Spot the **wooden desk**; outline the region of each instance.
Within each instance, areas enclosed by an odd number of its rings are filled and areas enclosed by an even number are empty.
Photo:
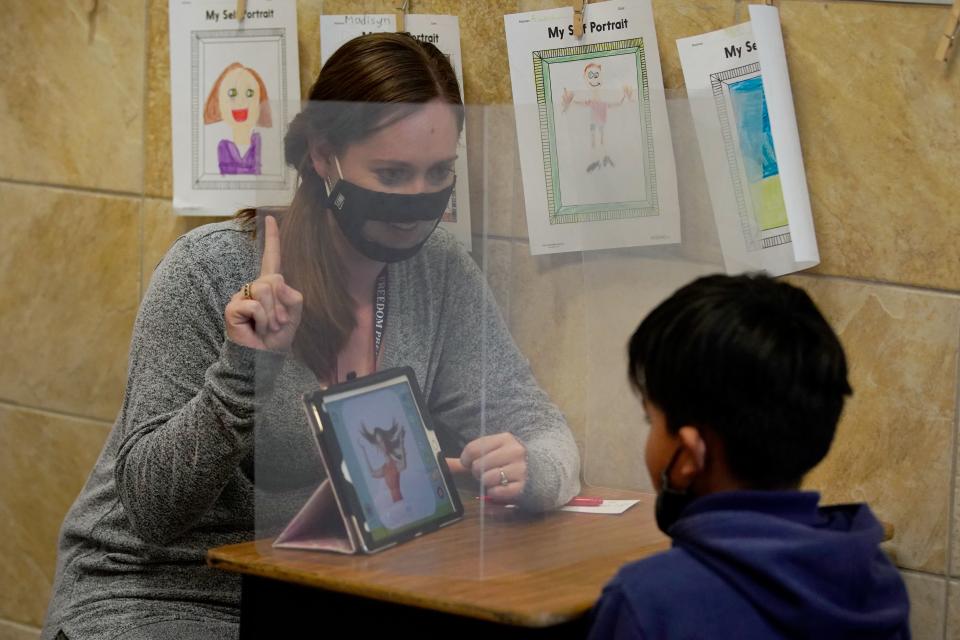
[[[443,632],[497,633],[497,637],[577,637],[583,633],[585,617],[606,583],[623,564],[668,548],[669,540],[658,531],[653,517],[653,495],[595,488],[583,493],[613,498],[638,498],[642,501],[620,516],[556,512],[535,517],[494,505],[481,506],[473,497],[464,494],[465,520],[426,536],[375,555],[344,556],[330,553],[272,549],[269,539],[211,549],[207,560],[212,567],[243,574],[241,638],[304,637],[302,629],[320,629],[335,615],[338,630],[353,620],[361,637],[374,637],[374,633],[423,632],[428,629],[431,637]]]

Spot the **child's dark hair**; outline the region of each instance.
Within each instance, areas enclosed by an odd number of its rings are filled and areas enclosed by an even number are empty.
[[[828,452],[846,396],[853,393],[847,381],[847,361],[839,340],[808,295],[801,289],[760,274],[738,276],[704,276],[678,290],[644,319],[629,342],[629,379],[644,398],[665,413],[668,431],[675,432],[685,425],[710,428],[722,441],[731,473],[743,483],[757,490],[794,487]]]

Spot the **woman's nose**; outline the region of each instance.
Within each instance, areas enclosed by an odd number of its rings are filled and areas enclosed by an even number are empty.
[[[418,173],[409,183],[403,193],[421,193],[429,191],[430,189],[425,173]]]

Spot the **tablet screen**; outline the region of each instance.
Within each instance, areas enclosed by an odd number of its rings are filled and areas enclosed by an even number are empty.
[[[405,376],[398,376],[370,386],[324,396],[323,405],[334,431],[349,477],[356,490],[367,528],[374,543],[418,527],[426,523],[455,513],[456,509],[437,461],[437,453],[429,438],[411,388]]]

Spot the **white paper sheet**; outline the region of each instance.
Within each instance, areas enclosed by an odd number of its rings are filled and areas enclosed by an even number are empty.
[[[818,254],[777,7],[750,5],[751,21],[729,28],[677,41],[695,126],[727,272],[734,273],[763,269],[776,276],[808,268],[820,263]]]
[[[182,215],[231,215],[243,207],[288,205],[296,186],[296,173],[283,160],[283,136],[300,107],[296,0],[260,0],[248,10],[243,22],[237,21],[235,0],[169,0],[172,145],[173,152],[174,208]]]
[[[631,507],[640,502],[640,500],[604,500],[603,504],[596,506],[584,506],[580,507],[572,506],[565,506],[560,508],[561,511],[567,511],[571,512],[613,515],[618,515],[623,513]]]
[[[539,254],[680,242],[680,232],[677,181],[657,43],[650,0],[586,4],[584,38],[577,40],[572,34],[573,9],[569,7],[504,16],[507,40],[531,254]]]
[[[383,32],[394,32],[396,28],[395,14],[356,14],[352,15],[320,15],[321,65],[345,42],[364,33]],[[405,17],[405,28],[412,35],[423,41],[433,44],[449,58],[461,88],[461,99],[463,95],[463,79],[459,24],[458,16],[445,15],[410,14]],[[462,137],[455,166],[457,182],[448,207],[440,224],[453,234],[468,250],[472,249],[469,192],[469,180],[465,137]]]

